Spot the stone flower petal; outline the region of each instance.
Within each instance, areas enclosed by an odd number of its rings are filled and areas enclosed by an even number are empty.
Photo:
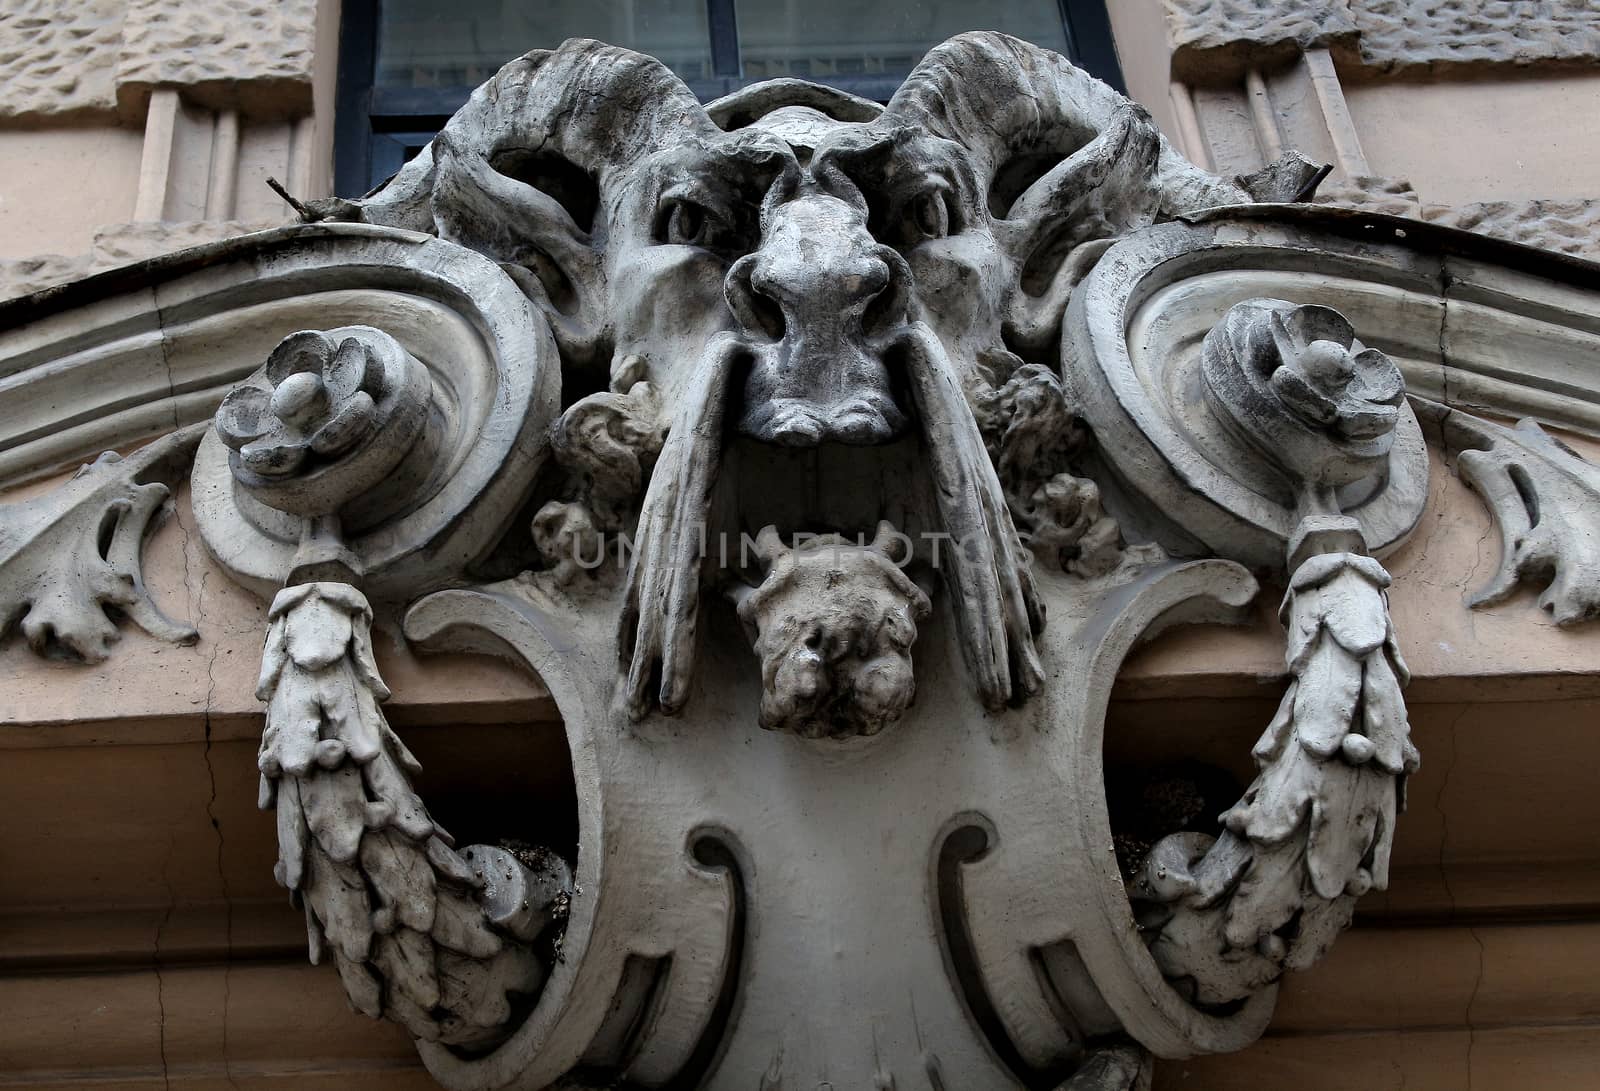
[[[266,364],[265,372],[270,382],[276,386],[291,375],[304,372],[321,373],[334,354],[334,345],[323,333],[308,330],[295,333],[287,337],[273,350]]]
[[[305,440],[291,435],[280,426],[276,427],[271,435],[259,441],[247,444],[239,450],[242,463],[250,471],[265,476],[283,476],[294,472],[303,464],[309,452],[309,447]]]
[[[1337,428],[1340,433],[1352,439],[1372,439],[1386,434],[1394,429],[1398,420],[1398,408],[1392,405],[1379,404],[1350,397],[1342,400],[1338,412]]]
[[[1354,328],[1344,316],[1334,309],[1316,305],[1305,305],[1295,309],[1284,318],[1284,325],[1292,340],[1299,347],[1303,347],[1316,340],[1330,340],[1348,348],[1356,338]]]
[[[1269,384],[1276,395],[1295,413],[1316,424],[1325,426],[1334,422],[1338,416],[1338,407],[1333,400],[1313,387],[1306,378],[1291,366],[1283,366],[1274,371]]]
[[[252,386],[240,386],[229,392],[220,405],[215,418],[215,425],[219,436],[227,446],[236,450],[268,433],[274,425],[269,413],[270,394],[261,388]]]
[[[1392,359],[1379,350],[1368,348],[1355,355],[1356,371],[1350,389],[1352,394],[1368,402],[1384,404],[1397,404],[1404,392],[1404,378]]]
[[[362,438],[371,428],[376,418],[376,408],[371,397],[363,391],[358,391],[337,407],[330,419],[313,434],[309,441],[311,449],[324,456],[336,454],[349,448]]]
[[[379,393],[382,376],[382,366],[370,348],[355,338],[346,338],[339,346],[323,372],[324,381],[334,401],[339,403],[361,391]]]

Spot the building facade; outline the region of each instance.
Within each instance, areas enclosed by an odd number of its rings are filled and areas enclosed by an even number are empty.
[[[1098,3],[882,6],[869,14],[778,4],[485,5],[18,1],[0,14],[0,392],[0,799],[0,1069],[14,1087],[861,1086],[1579,1088],[1595,1082],[1596,802],[1589,780],[1600,679],[1600,7],[1592,3]]]

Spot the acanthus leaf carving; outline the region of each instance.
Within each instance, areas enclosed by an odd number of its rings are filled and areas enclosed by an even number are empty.
[[[1385,592],[1390,577],[1373,558],[1349,553],[1320,553],[1305,560],[1292,578],[1280,612],[1290,638],[1286,659],[1292,679],[1275,716],[1252,751],[1261,772],[1236,805],[1220,817],[1225,831],[1217,839],[1194,833],[1173,834],[1154,847],[1136,878],[1132,895],[1146,906],[1143,923],[1152,935],[1152,951],[1167,976],[1189,988],[1200,1005],[1224,1005],[1315,961],[1348,923],[1355,898],[1371,889],[1386,889],[1395,818],[1403,803],[1405,780],[1421,763],[1411,741],[1401,689],[1407,677],[1388,615]]]
[[[451,837],[435,823],[409,783],[421,766],[388,724],[378,704],[389,695],[372,655],[370,607],[362,593],[345,583],[313,581],[281,591],[272,604],[257,696],[268,704],[259,757],[262,809],[276,808],[279,850],[275,876],[305,908],[312,963],[331,954],[353,1007],[369,1016],[391,1018],[422,1040],[469,1047],[493,1044],[513,1029],[513,1000],[538,992],[549,970],[533,947],[556,921],[555,903],[571,889],[564,865],[537,877],[505,849],[477,845],[456,853]]]
[[[1475,608],[1498,604],[1511,596],[1522,583],[1544,584],[1538,603],[1561,625],[1573,625],[1600,617],[1600,470],[1528,418],[1510,428],[1454,409],[1433,408],[1442,417],[1447,445],[1459,451],[1456,464],[1463,479],[1479,493],[1490,511],[1501,537],[1501,558],[1493,578],[1469,595],[1468,603]]]
[[[126,457],[107,451],[54,490],[36,498],[0,505],[0,637],[18,623],[34,652],[62,654],[91,663],[104,660],[120,634],[111,610],[156,638],[182,644],[192,643],[199,637],[194,627],[169,619],[154,603],[142,579],[142,548],[171,492],[166,484],[145,478],[181,474],[205,429],[193,425],[148,444]]]

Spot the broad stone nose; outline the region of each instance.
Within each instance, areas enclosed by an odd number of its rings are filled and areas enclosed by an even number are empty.
[[[752,345],[751,366],[745,385],[740,431],[763,441],[793,446],[812,446],[829,441],[869,445],[894,439],[908,423],[896,400],[886,366],[871,345],[869,324],[892,322],[893,286],[903,262],[867,232],[864,208],[831,196],[810,194],[770,209],[759,249],[736,262],[727,275],[726,294],[734,313],[749,330],[767,338]],[[881,296],[889,306],[872,306]]]
[[[858,325],[869,304],[890,285],[891,268],[879,253],[881,248],[867,231],[862,211],[838,198],[818,195],[800,198],[776,208],[767,222],[761,247],[729,274],[729,297],[743,290],[746,279],[749,291],[761,297],[754,307],[777,305],[786,330],[833,330],[843,335]],[[742,311],[741,300],[734,300],[735,311]],[[771,333],[771,319],[760,322]]]

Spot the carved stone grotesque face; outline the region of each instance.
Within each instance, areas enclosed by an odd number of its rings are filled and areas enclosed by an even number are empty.
[[[592,392],[622,360],[672,417],[642,505],[619,642],[631,714],[679,708],[687,691],[699,597],[698,558],[683,550],[684,528],[706,521],[724,448],[736,437],[791,448],[880,445],[919,432],[939,529],[970,547],[951,552],[943,572],[978,692],[991,708],[1025,699],[1043,683],[1033,641],[1044,621],[1004,492],[969,403],[1028,359],[1055,362],[1054,336],[1071,289],[1108,239],[1177,211],[1247,200],[1243,191],[1191,166],[1166,145],[1142,110],[1056,55],[999,34],[965,34],[932,50],[886,107],[794,80],[759,85],[705,107],[656,60],[580,39],[512,63],[480,89],[423,153],[359,209],[364,220],[435,232],[498,260],[550,319],[570,385]],[[791,530],[869,529],[792,526]]]
[[[895,531],[885,522],[870,545],[851,543],[836,535],[821,536],[792,549],[785,546],[772,526],[764,529],[756,543],[769,572],[759,589],[737,592],[740,619],[754,634],[753,645],[762,662],[763,698],[760,711],[761,726],[808,736],[874,734],[906,712],[916,693],[910,649],[931,606],[925,593],[898,569]]]

